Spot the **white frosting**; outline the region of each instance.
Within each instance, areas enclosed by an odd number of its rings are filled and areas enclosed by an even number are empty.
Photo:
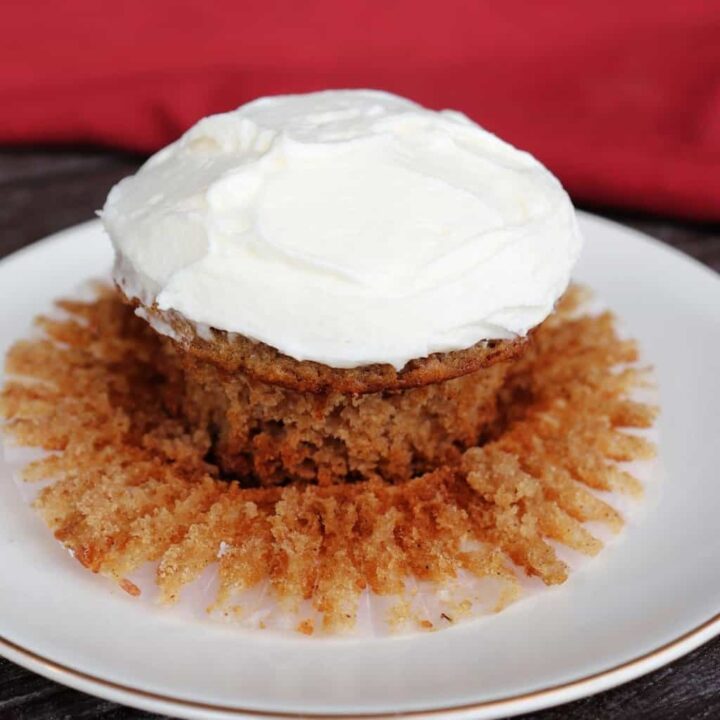
[[[299,360],[311,359],[334,367],[353,367],[376,362],[390,363],[399,369],[410,359],[468,347],[482,340],[521,336],[544,319],[566,287],[581,245],[572,204],[556,178],[531,156],[514,148],[455,111],[432,112],[400,97],[376,91],[329,91],[314,94],[262,98],[228,113],[207,117],[111,190],[101,216],[117,251],[115,277],[127,293],[164,310],[176,310],[188,320],[262,341]]]

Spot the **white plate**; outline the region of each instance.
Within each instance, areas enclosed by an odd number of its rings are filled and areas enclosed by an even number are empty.
[[[580,222],[588,243],[575,277],[588,284],[621,316],[629,333],[640,340],[644,358],[656,365],[662,401],[661,452],[666,475],[661,499],[621,539],[575,573],[566,584],[515,604],[501,614],[435,633],[390,638],[352,639],[290,637],[217,625],[135,601],[72,561],[25,503],[0,463],[0,652],[13,661],[67,685],[126,704],[189,718],[316,715],[389,715],[485,718],[504,716],[564,702],[617,685],[672,661],[720,632],[720,536],[717,531],[720,502],[716,448],[720,430],[720,279],[710,270],[651,239],[607,221],[583,214]],[[107,272],[111,253],[96,221],[57,234],[0,262],[0,352],[27,333],[32,317],[84,279]]]

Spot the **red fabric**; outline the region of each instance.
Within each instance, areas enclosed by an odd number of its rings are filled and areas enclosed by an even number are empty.
[[[170,0],[18,2],[3,6],[0,35],[0,143],[94,142],[150,152],[171,140],[204,114],[230,109],[259,95],[339,87],[376,87],[406,95],[429,106],[458,108],[511,142],[534,153],[558,175],[578,201],[630,207],[708,220],[720,220],[720,2],[636,0],[600,3],[580,1],[424,2],[417,0],[205,0],[201,2]]]

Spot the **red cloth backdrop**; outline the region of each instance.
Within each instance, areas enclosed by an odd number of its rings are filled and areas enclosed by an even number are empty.
[[[150,152],[171,140],[204,114],[228,110],[259,95],[344,87],[373,87],[401,93],[434,108],[457,108],[516,145],[532,151],[558,175],[578,201],[628,207],[706,220],[720,220],[720,1],[630,0],[611,2],[509,0],[425,2],[421,0],[156,0],[105,2],[101,0],[9,1],[0,18],[0,143],[97,143]]]

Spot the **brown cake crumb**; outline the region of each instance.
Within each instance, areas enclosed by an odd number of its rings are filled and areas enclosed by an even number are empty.
[[[122,579],[119,584],[122,589],[130,595],[136,597],[140,595],[141,593],[140,589],[133,583],[126,579]]]
[[[565,581],[568,570],[548,541],[554,540],[587,554],[597,553],[602,544],[582,524],[597,520],[617,529],[623,522],[618,512],[590,490],[639,491],[639,483],[616,463],[649,456],[654,451],[647,441],[623,429],[650,426],[656,409],[629,399],[629,391],[643,380],[634,343],[617,338],[611,315],[574,316],[581,294],[571,290],[552,318],[538,329],[527,352],[512,369],[500,394],[500,411],[487,442],[464,452],[458,461],[402,483],[391,484],[379,479],[326,486],[291,483],[282,487],[248,488],[222,477],[208,453],[212,443],[207,430],[194,428],[173,411],[173,381],[157,364],[161,340],[110,290],[104,289],[92,303],[61,301],[65,319],[40,318],[43,338],[18,342],[7,355],[7,371],[11,375],[0,395],[0,410],[7,432],[19,443],[57,452],[27,466],[27,480],[54,479],[38,496],[36,506],[57,537],[85,567],[133,589],[126,576],[148,561],[158,562],[157,581],[164,599],[171,603],[209,564],[218,563],[219,587],[216,607],[227,605],[234,593],[269,579],[278,600],[307,601],[322,615],[324,630],[337,630],[353,625],[360,593],[367,588],[381,595],[400,593],[409,578],[447,584],[463,569],[478,577],[514,578],[517,568],[550,584]]]
[[[297,625],[296,630],[301,633],[307,635],[312,635],[314,632],[314,625],[313,620],[307,619],[302,621]]]

